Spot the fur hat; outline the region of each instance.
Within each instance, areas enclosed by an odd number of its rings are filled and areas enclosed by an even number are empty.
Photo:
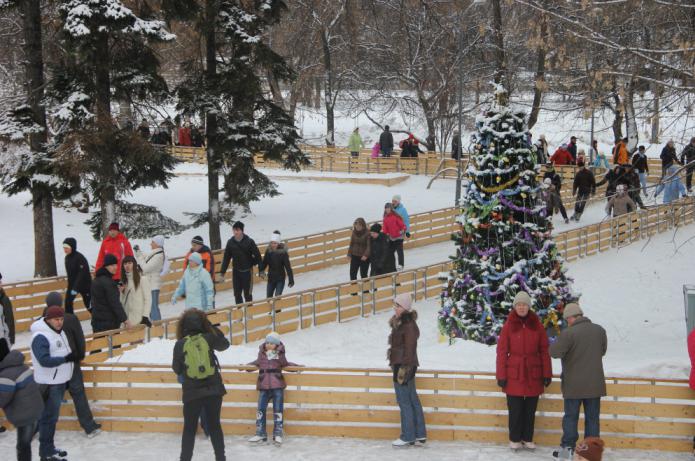
[[[267,343],[278,345],[282,344],[281,343],[281,338],[279,334],[279,333],[273,331],[266,336],[265,341]]]
[[[197,252],[193,252],[189,257],[189,263],[191,262],[196,264],[200,266],[201,264],[202,266],[202,256]]]
[[[58,306],[51,306],[46,309],[44,316],[44,317],[47,321],[48,319],[63,318],[64,316],[64,311],[62,307]]]
[[[116,256],[112,254],[108,253],[104,256],[103,264],[103,268],[112,265],[116,265],[118,264],[118,260]]]
[[[575,454],[581,457],[581,459],[588,461],[601,461],[605,443],[603,440],[597,437],[587,437],[584,441],[577,445],[575,450]]]
[[[566,318],[582,315],[583,315],[583,312],[581,308],[578,303],[570,303],[565,306],[563,313],[563,317]]]
[[[527,292],[523,291],[519,291],[515,296],[513,302],[513,306],[515,306],[520,303],[525,304],[530,307],[532,306],[532,302],[531,298]]]
[[[57,292],[49,292],[45,299],[46,306],[50,308],[50,307],[55,306],[62,306],[63,302],[63,300],[61,294]]]
[[[401,307],[407,311],[412,311],[413,308],[412,303],[412,296],[408,293],[403,293],[394,297],[394,303]]]

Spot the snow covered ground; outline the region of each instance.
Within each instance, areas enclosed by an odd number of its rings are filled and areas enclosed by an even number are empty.
[[[690,225],[673,234],[665,233],[646,241],[568,264],[569,273],[575,280],[574,288],[582,293],[581,304],[587,316],[607,330],[609,345],[605,361],[606,373],[611,376],[686,378],[691,368],[686,348],[686,331],[683,310],[682,284],[693,283],[692,261],[695,256],[695,241],[688,241],[695,233],[695,225]],[[309,366],[378,368],[387,366],[384,359],[389,328],[387,324],[390,313],[384,312],[373,317],[353,320],[342,324],[330,324],[284,335],[289,360]],[[431,299],[417,304],[421,335],[418,346],[418,354],[422,369],[452,369],[470,371],[495,371],[495,348],[461,340],[451,346],[441,340],[435,323],[440,301]],[[170,363],[174,341],[155,340],[112,360],[130,363]],[[230,365],[248,363],[256,358],[258,342],[231,348],[220,355],[221,363]],[[561,369],[559,361],[553,361],[554,372],[558,375]],[[368,354],[349,351],[373,351]],[[438,244],[427,249],[440,248]]]
[[[425,448],[394,449],[390,445],[390,441],[341,438],[287,437],[281,449],[271,445],[249,446],[245,437],[227,436],[225,440],[227,459],[238,461],[255,461],[269,459],[296,460],[344,460],[379,461],[391,458],[416,461],[422,460],[467,461],[513,460],[524,461],[543,459],[552,459],[552,448],[541,447],[534,452],[509,453],[508,448],[498,445],[464,442],[428,442]],[[81,460],[118,461],[140,459],[177,459],[180,447],[180,434],[120,433],[103,433],[90,441],[80,432],[57,432],[55,444],[68,451],[70,460]],[[692,459],[692,454],[686,453],[658,452],[608,449],[604,454],[603,461],[640,461],[644,460],[665,461],[683,461]],[[210,441],[197,437],[193,460],[204,461],[214,459]],[[0,434],[0,450],[5,453],[13,453],[15,432]],[[33,442],[34,452],[38,452],[38,442]]]

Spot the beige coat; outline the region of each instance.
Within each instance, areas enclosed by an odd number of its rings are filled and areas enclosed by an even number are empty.
[[[629,213],[636,210],[636,206],[633,200],[626,194],[622,195],[616,195],[610,199],[606,207],[606,213],[610,216],[612,211],[612,216],[616,217],[625,214]]]
[[[151,292],[147,276],[141,275],[139,287],[135,288],[132,274],[128,274],[128,282],[125,289],[120,295],[120,299],[126,313],[129,321],[134,325],[141,323],[143,317],[149,317],[151,305]]]

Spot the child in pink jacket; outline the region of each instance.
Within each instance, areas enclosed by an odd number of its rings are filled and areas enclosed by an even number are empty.
[[[381,150],[381,146],[379,142],[376,142],[373,146],[371,152],[371,158],[378,158]]]

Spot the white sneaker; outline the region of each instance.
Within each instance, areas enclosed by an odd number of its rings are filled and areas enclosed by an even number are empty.
[[[408,442],[404,441],[399,438],[392,442],[392,446],[394,447],[403,448],[408,447],[414,445],[414,442]]]
[[[522,448],[522,444],[519,442],[514,442],[510,441],[509,444],[509,448],[513,451],[517,451],[521,449]]]
[[[274,443],[278,445],[282,444],[283,440],[282,436],[275,436],[274,438],[273,436]]]
[[[253,443],[267,442],[267,437],[262,436],[258,435],[255,435],[249,439],[248,442]]]
[[[522,441],[521,443],[524,449],[531,450],[535,450],[536,448],[536,444],[533,442],[528,442]]]

